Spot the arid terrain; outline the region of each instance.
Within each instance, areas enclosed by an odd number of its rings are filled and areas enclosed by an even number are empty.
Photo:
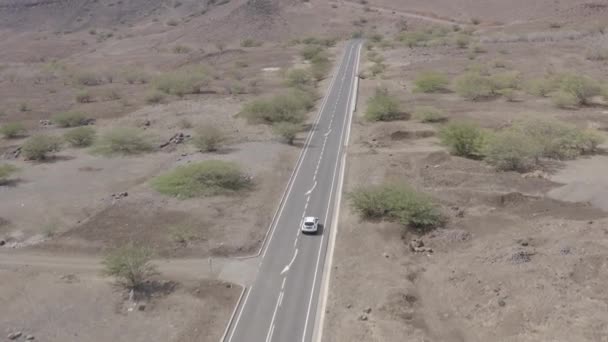
[[[344,41],[356,35],[367,39],[362,58],[358,104],[347,156],[347,169],[323,341],[608,341],[607,242],[608,224],[608,160],[602,149],[568,160],[543,160],[536,172],[499,171],[484,161],[451,155],[438,136],[444,124],[467,120],[493,132],[533,117],[566,122],[582,129],[608,131],[607,100],[597,96],[582,105],[557,108],[550,97],[531,94],[523,84],[548,74],[569,73],[587,75],[603,85],[608,83],[608,6],[600,1],[558,1],[370,0],[354,1],[238,0],[222,1],[165,0],[93,1],[70,0],[0,0],[0,128],[21,125],[14,137],[0,137],[0,164],[15,167],[7,180],[0,179],[0,339],[18,331],[42,341],[219,341],[245,282],[250,281],[251,266],[239,258],[257,254],[302,146],[313,108],[306,108],[301,131],[287,144],[270,125],[251,121],[243,114],[250,103],[288,92],[289,70],[310,67],[302,51],[320,44],[331,62],[341,54]],[[361,185],[403,182],[432,197],[448,220],[443,227],[422,234],[391,220],[363,220],[352,207],[348,195]],[[232,161],[253,184],[242,191],[209,196],[170,196],[157,190],[155,179],[173,170],[206,161]],[[160,271],[149,279],[136,298],[101,271],[103,256],[126,244],[152,249]],[[58,113],[80,113],[97,138],[90,147],[65,144],[40,160],[28,160],[24,146],[37,135],[61,137],[75,128],[59,125]],[[486,75],[514,72],[522,85],[479,101],[468,101],[454,90],[455,79],[472,69]],[[397,98],[403,114],[391,122],[366,120],[367,101],[380,86]],[[105,153],[100,143],[125,127],[131,136],[141,136],[149,146],[136,153]],[[444,89],[430,93],[416,91],[416,79],[425,71],[441,72],[450,82]],[[211,126],[223,134],[221,147],[205,152],[195,142],[202,126]],[[427,123],[413,115],[417,107],[432,106],[446,114],[442,122]],[[409,245],[418,238],[433,252],[414,253]],[[322,76],[312,86],[321,97],[330,80]],[[195,80],[195,89],[173,84],[182,79]],[[310,38],[336,40],[325,45]]]
[[[607,48],[605,31],[597,27],[608,19],[608,7],[598,2],[507,2],[435,1],[399,3],[392,1],[368,1],[369,8],[394,11],[407,10],[466,25],[472,34],[464,47],[453,41],[452,26],[443,25],[448,30],[407,46],[413,32],[438,31],[439,23],[410,22],[401,42],[396,31],[378,31],[375,38],[367,42],[367,62],[363,62],[358,105],[349,149],[345,193],[369,184],[406,183],[431,197],[447,218],[445,226],[423,234],[390,220],[363,220],[348,200],[343,201],[324,332],[325,341],[607,341],[607,292],[602,286],[608,275],[606,245],[608,199],[604,177],[608,162],[602,151],[572,160],[545,160],[532,172],[500,171],[483,161],[455,156],[441,142],[442,128],[451,123],[467,121],[496,132],[527,119],[560,120],[584,129],[606,130],[608,109],[600,97],[581,107],[559,108],[549,99],[530,94],[523,85],[515,94],[491,96],[472,102],[458,93],[458,76],[476,69],[487,75],[512,71],[523,84],[549,73],[574,73],[588,76],[605,85],[608,78],[606,59],[595,57],[590,51]],[[403,114],[395,122],[371,121],[366,118],[367,101],[378,87],[383,87],[398,100]],[[416,80],[430,70],[441,74],[448,80],[443,89],[431,93],[418,90]],[[416,116],[417,109],[431,106],[443,116],[430,124]],[[382,63],[383,67],[374,77],[374,66]]]

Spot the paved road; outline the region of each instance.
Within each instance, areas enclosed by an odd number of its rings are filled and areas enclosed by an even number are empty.
[[[345,143],[350,127],[350,107],[362,42],[358,40],[347,42],[342,60],[338,60],[333,78],[301,157],[301,161],[297,166],[286,196],[262,253],[261,264],[253,286],[248,290],[227,334],[226,342],[303,342],[312,340],[319,299],[319,292],[331,226],[334,204],[339,186],[339,175]],[[323,230],[317,235],[301,235],[299,228],[304,216],[318,216]]]

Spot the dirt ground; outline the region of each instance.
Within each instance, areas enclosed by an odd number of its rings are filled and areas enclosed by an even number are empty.
[[[384,57],[387,70],[380,76],[360,80],[360,94],[347,161],[345,193],[361,185],[387,182],[405,182],[433,197],[450,219],[445,227],[423,235],[414,234],[397,223],[362,221],[350,207],[347,199],[343,201],[332,274],[323,341],[335,342],[344,341],[608,341],[606,318],[608,292],[602,286],[608,273],[606,243],[608,218],[605,173],[608,162],[603,154],[545,165],[546,177],[529,177],[513,172],[499,172],[483,162],[449,155],[436,136],[441,124],[426,124],[413,119],[371,124],[362,117],[367,99],[379,85],[398,96],[405,111],[411,113],[416,106],[434,106],[444,111],[450,121],[469,120],[491,129],[503,128],[516,120],[533,116],[559,119],[583,127],[604,129],[608,123],[604,106],[591,106],[573,110],[556,109],[549,100],[523,94],[516,103],[498,99],[476,102],[465,101],[454,93],[422,94],[413,92],[413,80],[421,71],[434,70],[445,73],[452,79],[471,65],[491,65],[495,59],[506,60],[509,70],[520,70],[525,78],[539,76],[549,71],[571,71],[591,75],[600,82],[608,80],[605,62],[586,60],[585,53],[590,46],[603,46],[604,34],[589,34],[579,39],[565,38],[560,30],[551,33],[551,42],[543,43],[528,40],[549,30],[549,22],[563,20],[563,13],[578,13],[568,18],[566,30],[584,31],[589,23],[582,9],[591,5],[578,3],[524,4],[498,12],[499,2],[491,2],[483,6],[471,1],[463,7],[460,2],[440,6],[435,2],[397,3],[393,1],[369,1],[369,8],[404,10],[421,13],[433,13],[456,22],[479,16],[482,20],[477,34],[487,52],[470,59],[467,51],[453,47],[401,47],[374,48]],[[433,253],[414,253],[408,246],[413,238],[420,238]],[[499,42],[494,37],[524,36],[520,41]],[[602,13],[589,14],[593,19],[606,18]],[[499,22],[508,23],[508,27],[491,27]],[[372,64],[363,60],[362,71]],[[542,7],[546,16],[537,16]]]

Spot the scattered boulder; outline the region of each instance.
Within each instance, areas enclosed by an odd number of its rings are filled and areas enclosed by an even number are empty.
[[[189,134],[185,134],[180,132],[172,136],[168,141],[163,143],[158,147],[163,148],[164,148],[170,145],[175,145],[183,143],[185,140],[191,137]]]
[[[535,171],[523,174],[522,175],[523,178],[531,178],[548,179],[548,174],[542,171],[538,170]]]
[[[498,305],[501,307],[503,307],[507,304],[506,303],[505,301],[501,299],[501,300],[498,301]]]
[[[9,151],[4,154],[4,158],[7,159],[18,159],[21,153],[22,148],[19,146],[14,149]]]
[[[363,312],[367,314],[371,313],[372,309],[373,308],[369,307],[363,310]]]
[[[537,254],[534,251],[520,250],[518,251],[517,251],[511,255],[510,260],[513,264],[520,264],[530,262],[533,255]]]
[[[21,331],[17,331],[17,332],[10,333],[8,336],[8,339],[11,340],[15,340],[22,336],[22,332]]]
[[[571,248],[569,247],[562,247],[560,250],[560,255],[564,256],[565,255],[569,255],[571,252]]]
[[[111,195],[111,198],[114,200],[118,200],[124,198],[128,196],[128,192],[118,192],[120,193],[115,193]]]
[[[383,253],[383,255],[385,258],[389,258],[390,257],[388,253]]]
[[[41,127],[47,127],[52,126],[53,123],[49,120],[40,120],[39,123]]]
[[[28,340],[35,340],[35,337],[32,335],[27,335],[25,339]]]
[[[346,307],[348,309],[352,308],[352,304],[347,304]]]
[[[0,239],[0,247],[5,245],[6,243],[7,242],[3,239]]]
[[[423,241],[420,239],[412,239],[414,240],[410,241],[409,246],[412,251],[416,253],[431,253],[433,252],[432,248],[428,247],[425,247]]]
[[[368,316],[364,314],[363,314],[359,316],[359,320],[362,321],[366,321],[368,320]]]

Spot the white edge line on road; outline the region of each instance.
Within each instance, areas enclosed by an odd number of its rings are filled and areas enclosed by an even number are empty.
[[[284,292],[282,291],[281,291],[277,300],[271,322],[268,333],[267,334],[266,342],[270,342],[272,338],[272,336],[274,329],[274,324],[278,310],[278,309],[281,304]]]
[[[323,234],[321,242],[319,247],[319,251],[313,279],[313,283],[310,296],[305,322],[302,339],[301,341],[304,342],[306,341],[307,329],[310,316],[310,312],[312,305],[312,301],[314,296],[316,283],[320,262],[321,256],[323,249],[323,245],[324,239],[326,234]],[[331,203],[331,199],[333,198],[334,189],[334,185],[338,169],[338,163],[340,162],[340,158],[337,158],[335,163],[331,186],[330,189],[330,199],[328,203]],[[342,148],[342,143],[344,136],[345,126],[347,121],[347,117],[344,120],[342,132],[341,132],[338,156],[341,154]],[[326,226],[327,218],[328,213],[331,206],[328,205],[325,216],[324,223],[324,227]],[[352,56],[352,48],[349,56],[347,66],[347,70]],[[351,101],[347,101],[348,104]]]
[[[228,324],[226,328],[223,336],[220,342],[224,342],[227,334],[230,329],[233,320],[237,310],[240,307],[244,307],[245,303],[246,303],[249,296],[250,291],[250,287],[244,287],[244,289],[241,294],[234,309]],[[242,309],[239,313],[237,318],[235,322],[235,326],[237,325],[240,320],[242,313]],[[243,301],[243,305],[239,305],[241,304],[241,298],[242,300],[244,292],[248,292],[247,293],[244,300]],[[235,330],[233,329],[230,335],[229,340],[231,340],[233,336]]]
[[[284,277],[282,283],[281,290],[283,290],[286,282],[287,277]]]
[[[340,175],[334,212],[331,226],[332,230],[326,254],[326,263],[324,268],[325,272],[321,289],[319,295],[319,306],[317,310],[318,314],[313,332],[313,337],[312,341],[317,342],[321,342],[323,335],[325,316],[325,310],[327,303],[329,292],[329,286],[331,275],[331,266],[333,262],[333,252],[337,235],[340,209],[346,164],[346,151],[342,156],[342,161],[340,169]],[[355,83],[351,94],[355,100],[351,103],[351,107],[349,113],[349,118],[348,131],[345,146],[347,146],[350,133],[350,128],[352,124],[352,120],[356,106],[356,101],[358,90],[358,74],[360,58],[361,45],[359,45],[355,69]]]

